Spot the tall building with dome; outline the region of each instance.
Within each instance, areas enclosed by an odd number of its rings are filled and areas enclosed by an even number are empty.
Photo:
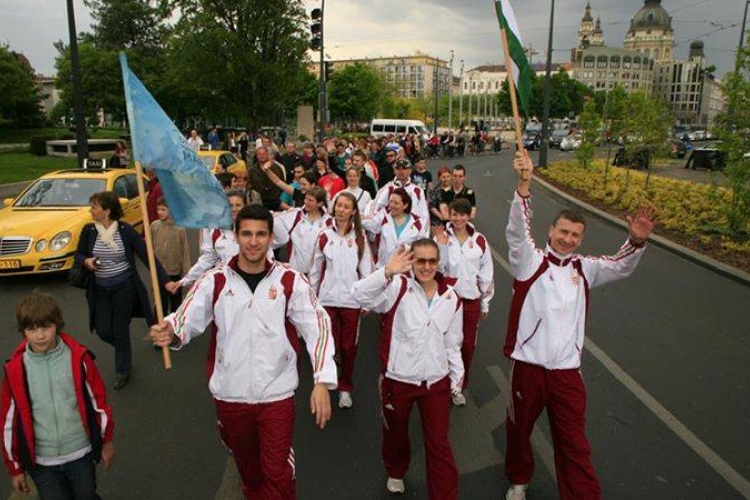
[[[672,26],[672,18],[661,5],[661,0],[645,0],[644,5],[635,15],[631,21],[630,27],[625,37],[624,49],[641,52],[644,56],[657,62],[673,60],[674,33]]]
[[[672,27],[672,18],[661,4],[661,0],[645,0],[643,5],[631,20],[622,48],[606,46],[599,18],[594,22],[591,4],[587,1],[577,38],[577,46],[571,51],[572,73],[573,78],[585,84],[595,91],[608,91],[620,84],[628,93],[641,91],[665,101],[674,112],[676,121],[684,124],[708,127],[723,109],[723,98],[718,84],[708,69],[702,41],[696,40],[691,43],[689,60],[674,60],[674,31]]]

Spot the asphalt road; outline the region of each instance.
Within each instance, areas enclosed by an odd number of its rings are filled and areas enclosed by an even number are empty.
[[[595,463],[607,500],[657,499],[750,499],[750,467],[750,402],[748,330],[750,323],[750,289],[651,245],[632,278],[594,290],[588,325],[589,342],[582,367],[589,395],[587,427]],[[174,370],[163,372],[160,355],[142,340],[147,328],[138,318],[132,324],[135,369],[132,381],[123,391],[108,393],[115,410],[117,455],[113,469],[99,472],[100,492],[105,500],[130,500],[135,498],[240,500],[236,475],[219,441],[204,372],[207,336],[173,355]],[[345,411],[336,409],[327,429],[317,430],[306,404],[311,388],[309,363],[305,358],[301,386],[298,391],[295,442],[298,499],[385,499],[385,474],[380,461],[380,423],[376,390],[378,333],[375,318],[368,315],[362,328],[355,380],[355,408]],[[496,260],[496,294],[488,320],[481,324],[467,407],[452,410],[452,441],[461,476],[461,499],[501,499],[507,484],[502,472],[505,404],[507,396],[507,362],[501,355],[512,280]],[[113,379],[113,351],[86,331],[87,313],[82,291],[69,287],[61,277],[3,278],[0,287],[0,351],[9,354],[20,338],[14,329],[13,306],[19,297],[37,287],[55,294],[64,306],[67,330],[91,347],[110,387]],[[469,185],[477,190],[479,203],[478,228],[486,234],[499,260],[507,254],[503,234],[515,182],[508,150],[499,155],[465,159]],[[534,440],[537,457],[537,470],[528,495],[530,499],[554,499],[556,494],[549,433],[543,418]],[[582,251],[589,253],[615,252],[626,236],[623,230],[591,217]],[[412,438],[413,455],[404,498],[427,499],[418,415],[415,409]],[[538,242],[543,242],[550,219],[564,204],[540,188],[535,188],[533,228]],[[0,481],[0,499],[9,496],[9,481]],[[429,166],[434,172],[441,164],[434,160]]]

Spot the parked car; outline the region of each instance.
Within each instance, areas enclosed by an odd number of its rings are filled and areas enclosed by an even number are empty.
[[[5,209],[0,210],[0,275],[19,275],[45,273],[68,270],[72,266],[73,258],[83,226],[91,221],[89,199],[92,194],[103,191],[114,191],[120,199],[124,213],[122,220],[133,226],[139,232],[143,231],[141,205],[138,193],[136,173],[134,169],[106,169],[92,170],[76,169],[49,173],[32,182],[16,199],[10,198],[4,200]]]
[[[578,134],[570,134],[565,137],[562,140],[559,147],[561,151],[572,151],[577,149],[581,146],[582,142],[582,137]]]
[[[541,134],[536,132],[529,132],[524,134],[522,138],[523,145],[525,149],[530,150],[535,150],[539,148],[541,143]]]
[[[550,136],[549,141],[549,148],[560,148],[560,144],[563,139],[569,134],[569,131],[565,129],[559,129],[557,130],[553,130]]]
[[[699,129],[695,129],[697,130],[692,130],[688,132],[688,139],[691,141],[703,141],[707,139],[707,134],[705,130]]]
[[[219,150],[202,150],[197,153],[200,160],[215,174],[226,172],[233,173],[236,171],[241,171],[247,169],[246,163],[242,160],[235,157],[231,152]]]
[[[649,168],[650,160],[650,148],[646,146],[634,146],[627,148],[624,146],[620,146],[617,151],[613,160],[613,165],[623,167],[636,168],[634,169],[645,170]]]
[[[727,156],[726,152],[712,147],[704,147],[702,148],[695,148],[689,156],[684,168],[715,170],[723,170],[726,166],[726,162]]]

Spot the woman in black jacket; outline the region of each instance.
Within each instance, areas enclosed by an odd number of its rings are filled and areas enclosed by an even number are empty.
[[[89,311],[89,326],[102,340],[115,347],[115,381],[114,388],[118,390],[125,386],[129,380],[132,366],[132,357],[130,337],[130,322],[132,317],[144,317],[148,326],[154,325],[153,307],[145,287],[138,274],[135,263],[136,254],[148,267],[146,247],[142,238],[132,226],[119,220],[124,213],[115,192],[94,193],[90,198],[90,209],[94,222],[83,227],[74,259],[93,274],[86,295]],[[172,288],[168,276],[157,259],[156,264],[160,285]]]

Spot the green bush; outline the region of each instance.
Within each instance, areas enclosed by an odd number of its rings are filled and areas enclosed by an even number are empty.
[[[30,141],[29,150],[30,154],[37,156],[44,156],[47,154],[46,143],[49,138],[45,136],[31,136]]]

